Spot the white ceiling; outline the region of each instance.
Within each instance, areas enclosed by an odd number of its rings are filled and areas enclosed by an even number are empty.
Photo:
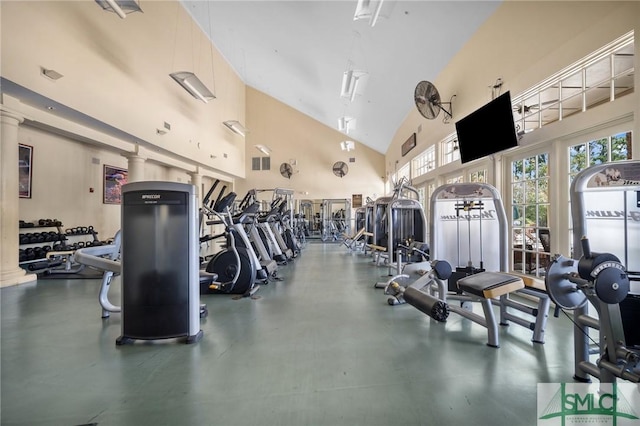
[[[378,22],[372,28],[367,20],[353,20],[357,0],[237,1],[201,0],[181,0],[185,7],[246,84],[335,129],[340,116],[355,117],[356,127],[347,137],[361,142],[381,153],[386,153],[396,131],[414,106],[413,94],[416,84],[423,80],[434,81],[455,54],[501,3],[496,1],[402,1],[384,0]],[[353,102],[340,97],[342,75],[348,69],[367,72],[361,79]]]

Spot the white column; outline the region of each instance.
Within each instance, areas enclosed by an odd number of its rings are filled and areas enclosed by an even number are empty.
[[[25,270],[19,267],[19,173],[18,160],[19,156],[18,141],[18,125],[23,122],[24,118],[0,106],[0,121],[1,125],[0,140],[0,169],[2,173],[0,187],[0,287],[5,287],[37,280],[36,274],[26,274]]]
[[[138,154],[130,154],[125,156],[128,160],[128,173],[127,182],[136,182],[145,180],[145,166],[146,158]]]
[[[199,167],[196,166],[196,171],[187,173],[190,175],[191,179],[191,184],[193,184],[196,188],[196,195],[197,199],[201,201],[202,193],[201,195],[202,183],[202,176],[199,172]]]

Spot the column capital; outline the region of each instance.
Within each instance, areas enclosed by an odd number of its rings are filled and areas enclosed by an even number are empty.
[[[124,153],[121,155],[131,161],[145,161],[149,158],[148,157],[134,153]]]
[[[145,148],[141,147],[140,145],[136,143],[134,148],[133,151],[125,152],[121,155],[129,159],[136,159],[147,160],[148,158]]]
[[[200,175],[200,166],[196,165],[195,168],[195,170],[186,172],[192,177]]]
[[[6,119],[12,119],[18,122],[16,124],[20,124],[24,121],[25,117],[23,115],[16,111],[9,108],[2,104],[0,104],[0,117],[4,123]]]

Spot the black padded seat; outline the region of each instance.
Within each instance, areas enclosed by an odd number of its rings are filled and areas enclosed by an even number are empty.
[[[457,285],[459,289],[468,294],[488,299],[495,298],[514,291],[524,288],[524,283],[521,278],[510,274],[498,272],[483,272],[467,276],[458,280]]]

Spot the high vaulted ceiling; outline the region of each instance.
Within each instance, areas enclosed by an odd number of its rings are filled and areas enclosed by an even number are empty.
[[[372,27],[368,19],[354,20],[357,0],[237,1],[215,1],[181,0],[185,7],[246,84],[337,130],[338,119],[343,116],[355,118],[355,126],[344,139],[354,139],[385,154],[397,130],[414,106],[413,95],[417,83],[423,80],[434,81],[455,54],[501,3],[494,1],[383,1],[377,23]],[[361,73],[354,101],[340,97],[343,74],[349,70]],[[370,8],[375,8],[378,0],[369,0]]]

